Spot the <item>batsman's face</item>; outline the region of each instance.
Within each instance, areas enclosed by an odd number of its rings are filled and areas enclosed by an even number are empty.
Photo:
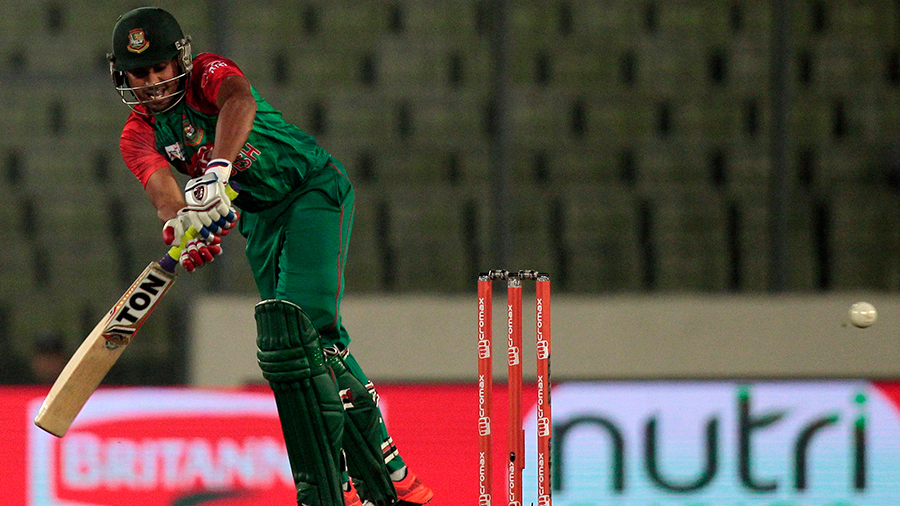
[[[175,94],[178,90],[180,85],[180,79],[176,79],[179,70],[176,61],[173,59],[168,61],[127,71],[125,73],[137,99],[152,112],[165,110],[176,98]]]

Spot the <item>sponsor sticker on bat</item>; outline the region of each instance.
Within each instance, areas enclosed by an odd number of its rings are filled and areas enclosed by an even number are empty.
[[[107,349],[114,349],[128,344],[161,298],[174,282],[175,276],[152,264],[145,271],[143,275],[139,277],[126,293],[119,305],[113,309],[107,326],[103,333]]]

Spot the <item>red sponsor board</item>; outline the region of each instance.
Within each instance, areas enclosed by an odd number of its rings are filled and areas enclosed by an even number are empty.
[[[231,417],[218,416],[188,415],[144,419],[134,426],[113,420],[73,431],[55,444],[50,465],[55,491],[52,497],[67,501],[95,504],[119,504],[124,492],[135,504],[164,506],[186,501],[190,498],[217,498],[216,504],[251,504],[276,503],[283,497],[283,489],[292,489],[291,473],[284,464],[286,459],[281,440],[274,436],[278,429],[277,421],[270,418],[238,415]]]
[[[6,432],[0,444],[0,470],[5,474],[0,483],[1,504],[30,506],[139,504],[143,505],[204,504],[219,506],[245,506],[263,504],[295,504],[295,495],[274,402],[270,391],[264,387],[237,389],[143,388],[104,388],[97,391],[64,438],[56,438],[34,427],[32,419],[47,390],[39,387],[0,387],[0,420]],[[404,460],[436,493],[433,505],[471,504],[477,498],[477,401],[475,385],[437,384],[385,384],[378,387],[386,422]],[[506,408],[505,388],[496,385],[494,455],[504,456]],[[530,411],[536,391],[528,385],[524,410]],[[495,469],[495,483],[504,483],[504,468],[499,464]]]
[[[771,506],[778,504],[805,506],[896,506],[900,491],[900,470],[895,463],[900,447],[900,382],[822,381],[795,382],[670,381],[562,383],[554,386],[554,505],[575,506],[611,501],[624,506],[682,505],[713,506]],[[296,504],[274,402],[268,389],[107,388],[97,391],[64,439],[52,437],[33,426],[32,419],[47,389],[0,387],[0,421],[5,431],[0,443],[0,504],[14,506],[196,505],[229,506]],[[436,492],[432,506],[478,504],[478,390],[474,384],[386,384],[378,386],[388,427],[406,463]],[[494,384],[493,443],[494,504],[504,504],[507,398],[505,384]],[[526,459],[535,460],[535,386],[525,387]],[[537,503],[534,464],[528,463],[523,481],[525,504]]]

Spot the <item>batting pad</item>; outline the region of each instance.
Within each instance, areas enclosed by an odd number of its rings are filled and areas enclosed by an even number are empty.
[[[347,368],[338,351],[337,353],[326,353],[326,362],[333,372],[339,388],[346,416],[343,439],[343,446],[347,461],[349,474],[353,480],[361,498],[370,502],[375,506],[390,506],[396,502],[397,495],[382,453],[381,413],[373,397],[366,388]]]
[[[296,304],[281,300],[267,300],[259,303],[255,309],[257,328],[258,363],[274,394],[294,480],[296,484],[298,504],[313,506],[330,506],[343,503],[340,462],[344,412],[337,387],[325,362],[317,331],[306,314]]]

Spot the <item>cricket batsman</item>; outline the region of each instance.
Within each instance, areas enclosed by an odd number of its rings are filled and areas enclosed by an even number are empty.
[[[309,135],[287,121],[257,93],[235,63],[214,53],[191,54],[191,40],[170,13],[156,7],[142,7],[123,14],[114,25],[109,63],[116,90],[131,109],[119,141],[124,162],[142,184],[163,225],[163,242],[185,247],[179,263],[190,273],[222,253],[220,237],[236,226],[247,239],[246,254],[262,300],[255,307],[259,367],[273,390],[300,506],[424,504],[434,495],[406,466],[385,428],[374,389],[349,350],[350,339],[339,314],[344,286],[344,269],[353,221],[354,191],[345,168]],[[171,167],[186,176],[184,188],[177,182]]]

